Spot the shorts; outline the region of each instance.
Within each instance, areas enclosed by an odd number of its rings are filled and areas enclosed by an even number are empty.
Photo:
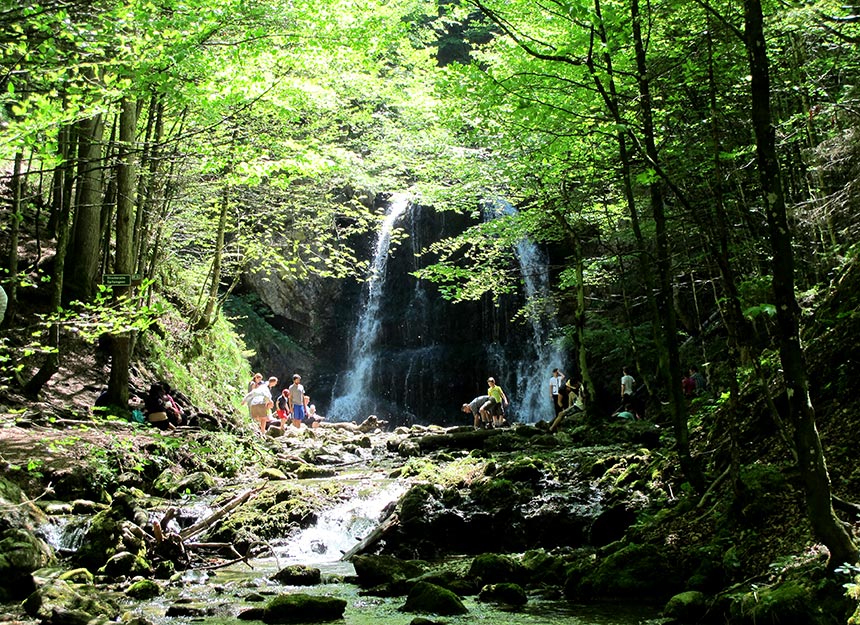
[[[480,409],[482,411],[487,411],[488,414],[492,415],[496,415],[500,414],[501,404],[491,397],[488,401],[483,404]]]
[[[305,411],[304,406],[298,405],[293,405],[293,420],[304,421],[305,417]]]
[[[269,411],[265,404],[254,404],[250,406],[250,414],[253,419],[257,420],[268,419]]]

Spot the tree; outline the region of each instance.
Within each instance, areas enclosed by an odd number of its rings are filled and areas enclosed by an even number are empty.
[[[750,87],[752,120],[755,133],[757,160],[772,252],[772,280],[779,331],[778,340],[790,418],[793,426],[798,465],[805,488],[808,513],[814,532],[830,551],[830,567],[835,568],[844,563],[855,564],[858,558],[858,548],[833,510],[830,483],[820,439],[815,424],[815,413],[809,393],[808,377],[799,332],[799,307],[795,296],[794,261],[792,246],[792,231],[788,222],[774,130],[771,119],[769,61],[763,26],[764,22],[760,0],[744,0],[744,10],[746,43],[751,77]]]

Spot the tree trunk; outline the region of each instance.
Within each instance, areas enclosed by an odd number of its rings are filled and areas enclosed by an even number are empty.
[[[221,277],[221,268],[229,202],[229,187],[225,185],[222,200],[215,246],[210,276],[211,280],[204,307],[195,326],[195,331],[202,331],[208,328],[212,324],[214,312],[218,301],[218,293]]]
[[[0,321],[0,325],[10,328],[16,314],[17,304],[17,286],[19,282],[18,269],[19,262],[18,249],[20,226],[23,216],[23,204],[22,200],[24,187],[22,170],[23,162],[23,152],[17,151],[14,158],[12,185],[13,199],[10,217],[9,248],[8,264],[9,274],[8,288],[6,290],[8,299],[4,316]]]
[[[133,144],[135,139],[137,113],[134,101],[124,97],[121,103],[118,158],[116,171],[117,185],[115,255],[114,272],[121,274],[130,274],[133,269],[133,241],[135,169]],[[111,363],[110,377],[108,387],[108,400],[111,405],[126,407],[128,403],[129,391],[129,368],[131,357],[132,336],[129,330],[112,336],[110,341]],[[114,295],[117,300],[128,295],[131,287],[114,287]]]
[[[56,248],[52,280],[51,303],[51,311],[56,312],[61,309],[64,287],[65,261],[67,254],[70,226],[70,218],[67,207],[65,211],[57,215],[56,224]],[[50,325],[48,343],[53,349],[47,356],[43,364],[33,377],[24,385],[24,393],[31,397],[36,397],[47,382],[59,371],[60,361],[60,324],[56,322]],[[63,207],[69,206],[62,197],[58,197],[57,206]],[[63,193],[67,185],[60,185],[58,192]]]
[[[858,549],[833,510],[830,481],[820,440],[816,427],[814,409],[810,398],[806,365],[800,341],[799,322],[800,311],[794,291],[794,262],[791,232],[789,228],[770,106],[769,64],[763,27],[763,16],[760,0],[744,0],[746,45],[751,77],[751,112],[756,141],[757,159],[772,251],[773,288],[777,313],[779,349],[788,403],[789,417],[793,427],[799,467],[806,493],[807,511],[814,533],[830,551],[829,567],[835,568],[844,563],[857,563]]]
[[[104,122],[102,114],[81,121],[78,125],[78,186],[75,205],[75,216],[69,250],[69,262],[66,280],[66,287],[70,297],[84,301],[90,301],[95,293],[99,268],[102,191],[102,145]]]
[[[663,194],[663,182],[656,180],[649,185],[652,213],[655,225],[656,247],[656,264],[658,275],[658,304],[661,311],[663,349],[659,349],[659,358],[664,361],[660,368],[663,382],[669,394],[669,401],[680,464],[685,475],[697,492],[704,492],[704,478],[698,464],[692,456],[689,444],[688,410],[681,383],[682,373],[677,332],[677,321],[673,298],[671,263],[671,254]],[[655,139],[649,78],[644,45],[641,30],[641,18],[638,0],[631,0],[631,17],[636,60],[645,149],[648,160],[656,166],[660,161]]]

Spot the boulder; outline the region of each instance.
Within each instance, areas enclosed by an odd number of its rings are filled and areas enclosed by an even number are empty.
[[[469,576],[480,580],[481,585],[507,583],[521,583],[527,580],[527,570],[521,563],[506,555],[488,553],[479,555],[473,560],[469,570]]]
[[[405,604],[401,606],[400,611],[407,612],[414,612],[435,614],[445,616],[450,616],[469,613],[467,609],[460,598],[453,592],[440,586],[426,582],[417,582],[410,591]]]
[[[284,585],[305,586],[317,585],[321,583],[321,573],[320,569],[311,567],[304,565],[290,565],[278,571],[272,578],[274,580]]]
[[[709,610],[712,602],[708,595],[698,591],[687,591],[675,595],[669,599],[663,610],[663,615],[678,622],[699,622],[705,617]]]
[[[131,598],[140,599],[147,599],[162,595],[162,588],[155,582],[151,580],[143,579],[135,582],[125,590],[125,594]]]
[[[98,574],[107,576],[111,578],[142,576],[148,576],[152,574],[152,568],[147,560],[138,554],[133,554],[129,552],[120,552],[110,557],[103,567],[98,570]]]
[[[484,602],[489,602],[511,606],[519,607],[525,605],[528,601],[527,595],[520,585],[512,583],[489,584],[482,588],[477,599]]]
[[[4,602],[22,599],[35,589],[30,575],[33,571],[53,563],[55,559],[54,552],[47,543],[35,535],[36,528],[47,522],[44,513],[26,498],[18,486],[0,477],[0,602]]]
[[[269,624],[325,622],[342,619],[347,604],[345,600],[333,597],[308,595],[303,593],[295,594],[285,594],[274,597],[265,607],[262,614],[263,622]]]
[[[55,613],[66,614],[70,620],[74,621],[78,618],[86,618],[85,623],[90,620],[99,617],[114,619],[120,614],[120,608],[107,600],[103,594],[96,591],[95,587],[86,585],[74,585],[59,579],[52,579],[46,584],[28,596],[22,605],[27,614],[44,622],[53,624],[53,617]]]
[[[392,556],[382,555],[358,555],[352,559],[359,585],[366,588],[389,583],[393,583],[416,577],[424,573],[428,565],[422,561],[412,560],[401,560]]]

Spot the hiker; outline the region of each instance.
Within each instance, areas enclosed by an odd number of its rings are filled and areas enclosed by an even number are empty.
[[[278,380],[275,376],[269,378],[267,384],[261,384],[247,393],[241,402],[248,405],[250,410],[252,419],[258,423],[261,433],[265,434],[269,420],[269,413],[274,404],[270,389],[277,384]]]
[[[493,401],[488,410],[489,415],[492,419],[492,423],[493,427],[501,427],[505,422],[505,407],[509,405],[508,399],[501,387],[496,384],[494,378],[490,377],[487,382],[489,387],[487,393]]]
[[[470,403],[464,403],[461,408],[462,412],[469,414],[470,413],[474,415],[473,425],[476,430],[479,426],[479,421],[487,424],[489,420],[487,412],[488,403],[492,398],[488,395],[484,395],[474,398]]]

